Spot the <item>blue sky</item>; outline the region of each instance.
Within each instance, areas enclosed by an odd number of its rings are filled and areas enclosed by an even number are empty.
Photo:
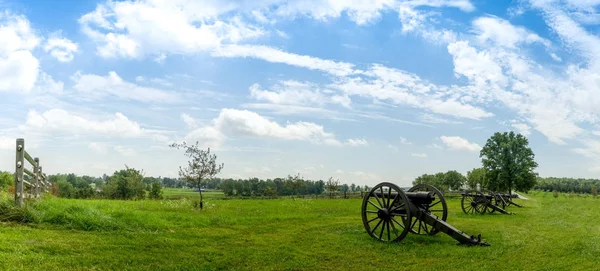
[[[562,1],[374,0],[370,1],[324,0],[295,1],[269,0],[245,1],[14,1],[0,0],[0,169],[13,170],[15,138],[26,138],[26,148],[41,160],[47,173],[69,172],[98,176],[127,166],[143,169],[147,175],[176,177],[178,166],[187,163],[183,152],[166,147],[173,142],[198,142],[214,151],[225,167],[220,176],[273,178],[299,173],[307,179],[339,178],[340,182],[373,185],[386,180],[405,186],[421,174],[452,170],[465,172],[481,165],[479,151],[493,132],[515,131],[526,135],[539,163],[539,175],[595,178],[600,171],[599,111],[600,99],[600,50],[598,1],[566,0]]]

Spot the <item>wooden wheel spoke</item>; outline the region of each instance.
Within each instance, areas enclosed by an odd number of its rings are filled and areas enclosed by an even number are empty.
[[[379,217],[376,217],[368,221],[366,222],[369,223],[377,219],[379,219]]]
[[[442,202],[440,201],[442,200],[436,202],[436,203],[429,205],[429,209],[430,208]]]
[[[373,228],[371,232],[375,232],[376,230],[383,221],[384,220],[380,220],[378,224],[377,222],[377,225]]]
[[[379,210],[380,210],[382,209],[369,200],[368,203],[369,203]]]

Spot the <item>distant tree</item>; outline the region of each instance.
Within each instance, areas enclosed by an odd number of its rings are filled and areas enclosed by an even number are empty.
[[[351,192],[355,192],[356,190],[356,186],[353,182],[350,186],[350,190]]]
[[[149,198],[154,199],[162,199],[162,193],[163,193],[161,184],[157,182],[153,182],[151,186],[151,189],[149,194]]]
[[[513,189],[519,191],[527,192],[535,186],[537,174],[533,170],[539,165],[534,160],[534,153],[528,146],[528,142],[527,138],[520,134],[516,134],[511,131],[510,133],[506,132],[502,133],[496,132],[488,139],[485,145],[480,152],[483,166],[486,170],[486,177],[488,181],[486,188],[491,190],[512,192]]]
[[[207,179],[211,178],[220,172],[224,166],[222,162],[219,166],[216,162],[216,155],[210,155],[210,147],[206,151],[198,148],[198,142],[194,145],[189,145],[185,142],[181,143],[182,144],[174,143],[168,146],[179,149],[184,147],[185,151],[185,155],[192,159],[188,162],[188,166],[184,168],[179,167],[179,176],[183,178],[188,184],[194,187],[197,187],[200,194],[200,208],[203,209],[202,183]]]
[[[129,168],[126,164],[126,169],[124,169],[117,171],[111,176],[108,179],[106,184],[103,189],[105,196],[112,199],[123,199],[127,200],[132,199],[145,199],[146,190],[144,189],[143,180],[144,177],[142,172],[133,168]]]
[[[479,184],[481,188],[485,187],[486,186],[485,175],[486,175],[485,168],[481,167],[479,168],[475,168],[470,171],[467,172],[467,182],[468,186],[472,189],[476,189],[477,188],[477,184]]]
[[[596,187],[592,187],[591,190],[591,192],[594,198],[597,198],[598,196],[598,192]]]
[[[333,193],[338,190],[339,186],[339,180],[333,180],[333,177],[330,177],[327,182],[325,186],[329,193],[331,199],[332,197],[333,199]]]
[[[453,190],[458,190],[466,181],[466,177],[460,173],[455,170],[451,170],[443,174],[442,181],[443,187],[447,187]]]
[[[412,182],[413,186],[419,184],[428,184],[437,188],[443,191],[448,190],[448,185],[444,184],[444,180],[445,174],[441,172],[440,173],[432,174],[424,174],[420,176],[419,176]]]

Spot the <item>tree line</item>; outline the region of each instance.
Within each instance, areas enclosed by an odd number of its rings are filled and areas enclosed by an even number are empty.
[[[561,177],[538,177],[534,189],[539,190],[546,192],[551,192],[555,191],[565,193],[585,193],[592,194],[595,187],[596,191],[600,190],[600,179],[569,178]]]

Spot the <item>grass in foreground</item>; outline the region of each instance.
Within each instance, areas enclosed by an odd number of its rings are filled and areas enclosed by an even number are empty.
[[[369,237],[362,225],[359,199],[233,200],[206,200],[206,210],[194,210],[192,200],[134,201],[44,199],[30,209],[31,222],[27,224],[4,222],[0,230],[0,268],[8,270],[312,270],[477,270],[487,268],[498,270],[587,270],[600,268],[600,227],[598,223],[600,200],[589,198],[554,198],[540,195],[517,201],[525,208],[507,207],[517,214],[510,216],[499,214],[472,216],[462,213],[459,200],[449,200],[448,222],[460,230],[473,235],[480,234],[492,247],[470,247],[458,246],[456,241],[443,233],[433,236],[418,236],[410,234],[400,243],[380,243]]]

